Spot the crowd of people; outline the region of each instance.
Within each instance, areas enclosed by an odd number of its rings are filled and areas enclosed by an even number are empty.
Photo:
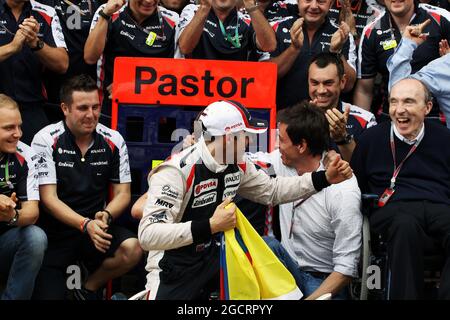
[[[441,299],[450,299],[450,93],[449,83],[450,63],[450,8],[448,1],[388,0],[200,0],[196,3],[185,0],[0,0],[0,91],[0,277],[1,299],[68,299],[67,267],[81,264],[87,271],[72,297],[83,300],[99,299],[105,283],[132,270],[142,259],[147,259],[146,297],[150,299],[209,299],[211,292],[218,289],[220,233],[235,227],[237,205],[294,277],[306,299],[315,299],[330,292],[334,299],[348,299],[348,285],[358,274],[362,234],[361,193],[373,193],[379,197],[377,208],[369,217],[371,230],[386,238],[392,299],[418,299],[424,296],[424,258],[429,240],[439,247],[445,258],[439,292]],[[271,62],[277,64],[277,148],[271,152],[248,152],[248,145],[267,129],[267,122],[253,118],[245,106],[236,101],[217,101],[207,106],[197,117],[200,130],[185,138],[185,149],[149,172],[147,192],[131,204],[131,176],[127,143],[119,132],[110,128],[114,63],[115,57],[152,57]],[[265,234],[265,213],[278,207],[280,232],[275,237]],[[114,223],[132,205],[131,215],[140,221],[137,233]]]

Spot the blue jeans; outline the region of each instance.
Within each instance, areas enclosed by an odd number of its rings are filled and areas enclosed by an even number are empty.
[[[37,226],[31,225],[24,227],[16,227],[11,229],[0,235],[0,273],[8,276],[6,287],[1,297],[2,300],[25,300],[31,298],[33,291],[36,277],[40,269],[41,265],[47,245],[47,237],[44,231]]]
[[[263,238],[266,243],[275,254],[278,258],[289,271],[293,276],[295,280],[297,285],[304,295],[304,297],[308,297],[315,291],[319,288],[322,283],[326,278],[326,276],[321,277],[312,275],[313,274],[301,270],[296,260],[292,258],[286,250],[278,240],[272,237],[264,236]],[[347,288],[342,289],[337,295],[333,295],[333,300],[343,300],[348,299]]]

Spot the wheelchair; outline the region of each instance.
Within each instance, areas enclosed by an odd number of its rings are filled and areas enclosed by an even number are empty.
[[[389,268],[389,258],[387,254],[387,246],[386,241],[381,234],[376,234],[370,230],[369,219],[370,214],[378,208],[378,195],[372,194],[362,194],[362,212],[363,216],[362,239],[362,244],[360,266],[360,270],[361,278],[351,284],[351,290],[352,298],[358,300],[390,300],[390,284],[391,276]],[[444,255],[442,250],[431,238],[427,238],[425,243],[424,268],[425,296],[428,299],[436,298],[440,280],[441,271],[445,261]],[[380,280],[372,286],[369,282],[371,276],[370,271],[379,270]]]

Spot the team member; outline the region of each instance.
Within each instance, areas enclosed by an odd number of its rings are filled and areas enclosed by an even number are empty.
[[[433,61],[415,73],[411,75],[411,66],[410,62],[414,51],[418,46],[424,42],[425,35],[423,29],[430,20],[427,21],[416,27],[410,26],[406,28],[401,42],[393,55],[389,58],[387,67],[390,73],[389,88],[398,81],[406,77],[414,78],[423,82],[434,96],[438,102],[441,110],[444,114],[447,122],[447,126],[450,130],[450,78],[448,72],[450,65],[450,54],[446,53],[441,57]]]
[[[62,119],[63,115],[60,109],[59,93],[61,85],[67,79],[80,74],[87,74],[95,79],[96,75],[96,66],[87,64],[84,60],[83,53],[85,43],[89,34],[90,27],[95,13],[98,8],[104,1],[98,0],[40,0],[44,3],[54,8],[60,22],[65,41],[67,46],[69,58],[69,65],[66,73],[62,75],[56,73],[49,70],[46,70],[44,79],[48,100],[57,112],[60,118],[58,121]]]
[[[22,121],[17,103],[6,95],[0,94],[0,157],[0,274],[7,279],[5,288],[1,296],[2,300],[30,299],[32,294],[36,277],[39,271],[47,244],[47,238],[43,230],[34,225],[39,215],[38,200],[39,202],[38,156],[29,146],[19,141],[22,134],[21,129]]]
[[[0,41],[0,72],[2,76],[0,80],[0,92],[12,97],[19,105],[22,118],[24,123],[22,140],[25,144],[30,144],[34,134],[49,123],[44,108],[45,96],[43,88],[42,74],[45,67],[57,73],[65,73],[68,66],[68,56],[58,17],[52,7],[35,1],[23,0],[0,0],[0,18],[1,22]]]
[[[375,116],[370,112],[341,100],[341,92],[345,86],[346,78],[341,59],[336,54],[328,53],[320,53],[311,59],[308,72],[308,83],[310,99],[320,108],[324,111],[330,127],[330,134],[333,141],[332,148],[339,152],[344,160],[350,161],[353,150],[360,135],[368,128],[376,125]]]
[[[258,49],[264,51],[273,51],[276,47],[276,40],[274,32],[265,18],[263,14],[253,0],[244,0],[245,14],[238,10],[236,0],[202,0],[199,5],[189,5],[184,8],[180,18],[180,34],[178,40],[178,44],[182,53],[188,57],[200,59],[208,59],[229,60],[248,61],[251,53]]]
[[[384,11],[384,7],[379,4],[376,0],[333,0],[329,13],[330,19],[337,23],[341,21],[346,21],[349,26],[357,44],[358,44],[364,28],[367,24],[371,22]],[[353,20],[349,19],[348,15],[352,15]]]
[[[259,8],[269,22],[274,22],[289,16],[298,16],[298,6],[296,0],[281,0],[277,1],[271,0],[259,0],[258,3]]]
[[[376,73],[382,74],[383,105],[373,106],[372,110],[376,115],[383,111],[379,120],[389,120],[389,106],[387,97],[388,91],[389,72],[386,66],[388,59],[393,53],[401,39],[401,35],[407,26],[419,24],[430,18],[431,23],[424,31],[429,34],[427,41],[416,50],[411,61],[412,71],[414,73],[430,62],[439,57],[439,42],[443,39],[450,40],[450,13],[445,10],[424,4],[418,4],[413,0],[397,1],[385,0],[387,10],[374,21],[365,27],[358,52],[358,80],[355,89],[353,103],[367,110],[371,110]],[[436,104],[433,110],[428,116],[439,120],[439,109]]]
[[[97,88],[95,82],[87,76],[81,75],[68,80],[61,90],[61,99],[65,120],[45,127],[33,139],[33,147],[41,156],[46,165],[42,170],[40,185],[40,192],[44,210],[40,224],[48,234],[49,245],[44,260],[42,269],[37,279],[34,297],[38,299],[63,299],[66,288],[67,267],[82,260],[91,273],[81,288],[75,292],[77,299],[92,299],[96,297],[95,292],[110,279],[122,275],[133,267],[141,257],[142,252],[134,235],[127,230],[111,224],[126,208],[130,200],[130,174],[127,149],[121,134],[98,123],[100,108]],[[108,201],[109,184],[112,183],[112,199]]]
[[[353,37],[349,32],[349,28],[344,22],[340,27],[329,20],[328,13],[332,0],[297,0],[301,18],[292,16],[281,20],[275,25],[277,36],[277,49],[270,53],[270,61],[275,62],[278,67],[277,106],[280,109],[290,106],[308,97],[307,78],[308,63],[312,56],[321,52],[327,52],[342,53],[342,59],[347,80],[345,90],[350,90],[353,86],[356,74],[355,67],[356,57]],[[267,59],[263,56],[262,60]]]
[[[150,251],[147,266],[151,270],[148,278],[147,287],[150,291],[150,298],[163,299],[195,299],[201,297],[205,288],[210,284],[217,287],[219,270],[219,248],[217,244],[217,233],[233,228],[236,222],[235,207],[225,208],[236,194],[258,203],[273,204],[292,201],[316,192],[333,183],[337,183],[351,177],[351,170],[346,162],[337,158],[325,171],[307,173],[299,177],[270,179],[265,173],[256,170],[253,164],[243,157],[246,145],[246,137],[243,132],[260,133],[266,131],[266,125],[263,121],[251,118],[247,110],[240,103],[229,101],[221,101],[210,104],[200,115],[199,120],[205,130],[199,141],[156,168],[150,173],[148,197],[139,227],[139,238],[142,248]]]
[[[160,0],[131,0],[127,3],[123,0],[109,0],[107,3],[98,8],[93,20],[90,33],[86,42],[84,50],[84,59],[89,64],[97,64],[97,79],[103,95],[101,99],[102,103],[102,114],[100,122],[108,127],[111,123],[111,101],[110,97],[113,75],[114,61],[116,57],[151,57],[168,58],[179,57],[175,42],[179,15],[158,5]]]
[[[301,200],[280,205],[281,244],[273,238],[265,238],[266,241],[295,277],[298,285],[307,299],[315,299],[330,292],[335,299],[348,299],[348,285],[352,278],[358,277],[358,264],[360,253],[362,217],[360,210],[361,195],[356,180],[353,176],[352,179],[335,184]],[[279,112],[277,116],[279,124],[279,149],[269,153],[259,152],[253,155],[254,159],[261,160],[272,164],[277,176],[292,177],[323,169],[329,138],[328,123],[322,112],[312,105],[302,103]]]
[[[161,5],[167,9],[175,12],[179,14],[180,14],[183,9],[189,2],[188,0],[161,0]]]

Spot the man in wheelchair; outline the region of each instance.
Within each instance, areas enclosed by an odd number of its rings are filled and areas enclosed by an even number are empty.
[[[424,119],[432,108],[431,96],[424,84],[414,79],[403,79],[393,86],[389,97],[391,122],[385,122],[366,131],[360,138],[353,155],[351,164],[362,192],[376,194],[379,198],[376,210],[372,212],[369,218],[371,230],[380,234],[386,240],[388,263],[390,274],[390,299],[423,299],[424,279],[424,257],[428,252],[430,239],[437,244],[446,256],[440,284],[439,299],[450,299],[450,262],[448,258],[450,251],[450,131],[443,126]]]

